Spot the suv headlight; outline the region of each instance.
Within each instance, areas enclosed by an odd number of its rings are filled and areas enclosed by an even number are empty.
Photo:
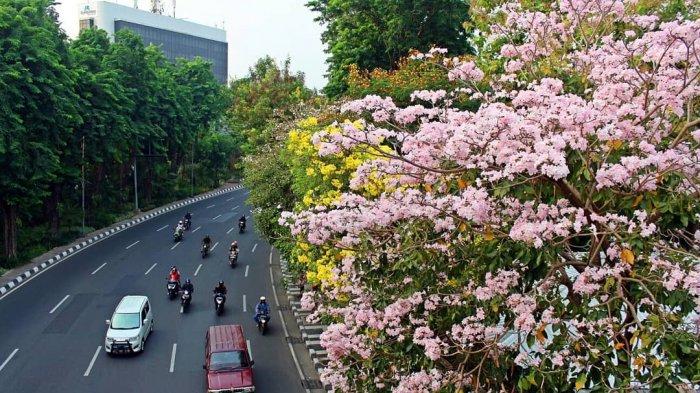
[[[107,342],[112,343],[115,341],[113,338],[107,337],[106,340]]]
[[[130,342],[134,341],[137,341],[139,337],[140,336],[133,336],[135,337],[131,337],[126,340]]]

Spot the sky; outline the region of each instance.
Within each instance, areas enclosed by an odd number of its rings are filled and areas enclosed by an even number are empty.
[[[249,67],[260,57],[270,55],[281,62],[287,57],[291,58],[291,66],[294,71],[305,72],[307,85],[313,88],[322,88],[325,84],[326,57],[321,39],[322,27],[313,20],[314,14],[304,6],[306,0],[177,0],[176,17],[207,25],[226,28],[229,47],[229,74],[233,77],[242,77],[246,75]],[[57,0],[60,4],[56,6],[63,29],[73,38],[78,34],[78,8],[87,0]],[[172,15],[172,0],[162,0],[165,10],[165,14]],[[138,0],[140,9],[149,9],[150,0]],[[111,0],[111,2],[132,6],[134,0]]]

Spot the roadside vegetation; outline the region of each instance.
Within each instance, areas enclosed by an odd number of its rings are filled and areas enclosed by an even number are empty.
[[[258,225],[310,289],[302,296],[302,307],[314,312],[309,319],[331,325],[321,338],[331,360],[321,378],[338,391],[452,392],[473,391],[627,391],[639,386],[656,391],[692,391],[700,382],[700,347],[698,343],[700,300],[700,206],[697,202],[700,179],[700,24],[696,5],[675,1],[616,1],[583,0],[555,2],[471,2],[468,27],[476,28],[466,46],[419,48],[382,70],[347,64],[346,75],[328,100],[299,101],[299,110],[272,129],[272,136],[246,160],[246,180]],[[350,6],[351,1],[310,2],[313,7]],[[326,20],[327,38],[340,33],[335,24]]]
[[[139,37],[128,31],[119,31],[112,43],[104,30],[84,30],[76,40],[69,41],[60,29],[50,0],[0,0],[0,169],[0,215],[3,227],[0,266],[11,267],[75,238],[82,232],[81,207],[82,178],[85,183],[85,223],[87,231],[105,226],[134,213],[134,164],[138,174],[139,209],[144,210],[218,186],[234,174],[236,154],[239,149],[222,116],[230,101],[230,91],[216,81],[207,62],[200,59],[168,61],[157,47],[145,47]]]

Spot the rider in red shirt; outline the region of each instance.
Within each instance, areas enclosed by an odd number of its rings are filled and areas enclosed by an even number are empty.
[[[180,283],[180,278],[181,277],[180,273],[176,267],[174,266],[172,266],[169,275],[169,280],[172,281]]]

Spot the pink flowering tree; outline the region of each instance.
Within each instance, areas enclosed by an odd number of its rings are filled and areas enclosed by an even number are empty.
[[[548,4],[511,2],[476,10],[484,23],[476,58],[450,57],[441,48],[415,56],[417,61],[442,61],[450,78],[464,83],[455,91],[417,91],[410,106],[397,108],[390,97],[371,96],[346,104],[342,110],[353,121],[341,125],[342,132],[319,131],[313,138],[322,158],[359,150],[371,156],[354,172],[347,189],[333,205],[285,213],[281,221],[315,247],[344,250],[334,272],[339,284],[304,296],[304,306],[332,323],[321,339],[331,358],[322,379],[339,391],[543,391],[628,389],[635,386],[671,391],[689,389],[700,381],[697,317],[700,306],[700,179],[700,24],[693,9],[677,10],[660,0],[651,6],[631,1],[599,0],[565,0]],[[371,197],[358,190],[380,178],[384,192]],[[460,109],[453,103],[466,99],[480,104],[475,111]]]

